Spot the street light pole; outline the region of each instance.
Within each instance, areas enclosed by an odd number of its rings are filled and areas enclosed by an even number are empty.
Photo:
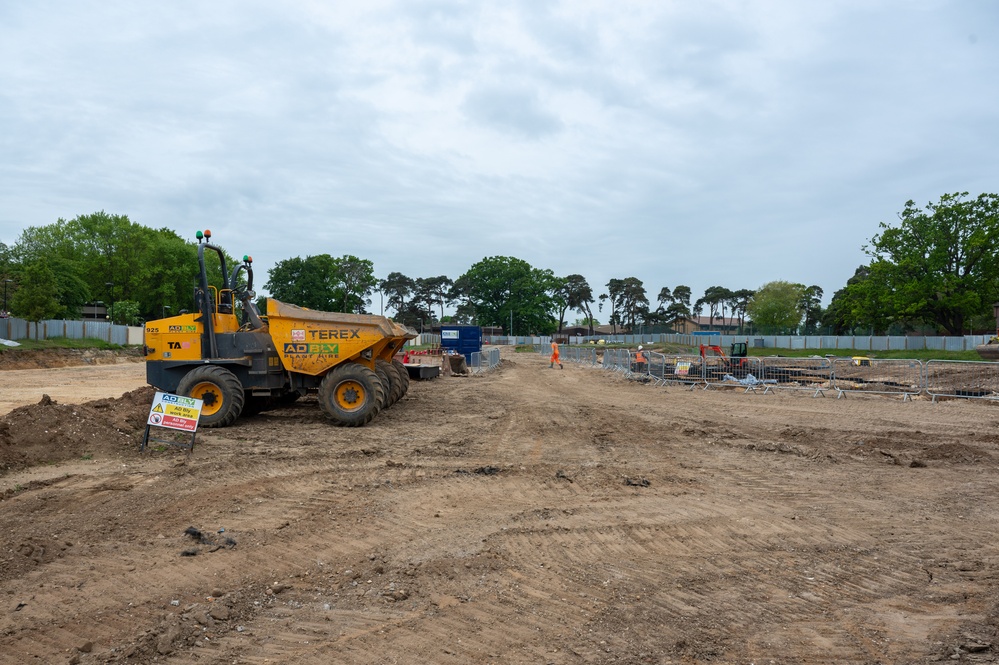
[[[114,305],[113,298],[114,298],[113,294],[114,282],[107,282],[106,285],[109,289],[110,299],[110,323],[112,324],[114,323],[113,310],[113,303]]]

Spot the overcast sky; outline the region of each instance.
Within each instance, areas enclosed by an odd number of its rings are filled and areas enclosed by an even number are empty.
[[[610,278],[638,277],[654,302],[661,287],[687,284],[698,298],[709,285],[750,289],[778,279],[823,287],[827,300],[866,260],[861,247],[911,199],[922,205],[954,191],[999,193],[999,3],[989,0],[681,1],[603,2],[287,1],[0,0],[0,242],[13,245],[23,229],[104,210],[149,227],[169,227],[188,239],[205,227],[233,255],[253,254],[258,288],[275,262],[296,256],[350,254],[373,261],[378,278],[396,270],[412,277],[459,276],[485,256],[513,256],[561,275],[584,274],[598,296]]]

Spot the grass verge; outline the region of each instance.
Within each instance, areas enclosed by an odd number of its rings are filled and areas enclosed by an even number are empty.
[[[109,343],[98,339],[85,339],[51,338],[43,340],[22,339],[17,341],[20,346],[10,347],[0,344],[0,353],[17,350],[41,350],[64,349],[83,349],[120,350],[126,348],[121,345]]]

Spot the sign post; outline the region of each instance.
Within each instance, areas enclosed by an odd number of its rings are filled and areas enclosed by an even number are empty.
[[[192,452],[194,447],[196,432],[203,404],[202,400],[189,397],[160,392],[156,392],[147,420],[147,424],[140,451],[144,451],[149,442],[161,443],[187,449]],[[169,430],[175,432],[191,433],[190,441],[173,439],[155,438],[150,436],[152,431],[158,431]]]

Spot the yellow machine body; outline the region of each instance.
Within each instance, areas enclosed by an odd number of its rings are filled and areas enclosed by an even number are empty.
[[[267,317],[268,329],[283,366],[287,371],[316,376],[324,374],[340,363],[354,361],[373,368],[377,357],[389,360],[414,334],[383,316],[316,311],[281,302],[271,298],[267,304]]]
[[[147,381],[161,391],[202,399],[201,426],[226,427],[243,415],[251,415],[292,402],[305,395],[316,395],[321,409],[339,426],[362,426],[405,394],[409,381],[406,368],[392,358],[417,333],[382,316],[316,311],[268,298],[267,316],[261,316],[254,301],[250,256],[228,273],[224,252],[217,246],[204,241],[211,232],[199,237],[198,251],[200,279],[194,290],[195,312],[147,322],[144,330]],[[223,281],[221,289],[209,284],[204,256],[206,250],[218,253]],[[246,283],[238,279],[245,270]]]
[[[164,360],[175,361],[201,360],[206,357],[202,347],[204,327],[200,314],[183,314],[171,317],[147,322],[144,331],[144,342],[146,349],[146,361]],[[213,314],[214,330],[216,334],[232,333],[240,329],[237,317],[232,314]]]

